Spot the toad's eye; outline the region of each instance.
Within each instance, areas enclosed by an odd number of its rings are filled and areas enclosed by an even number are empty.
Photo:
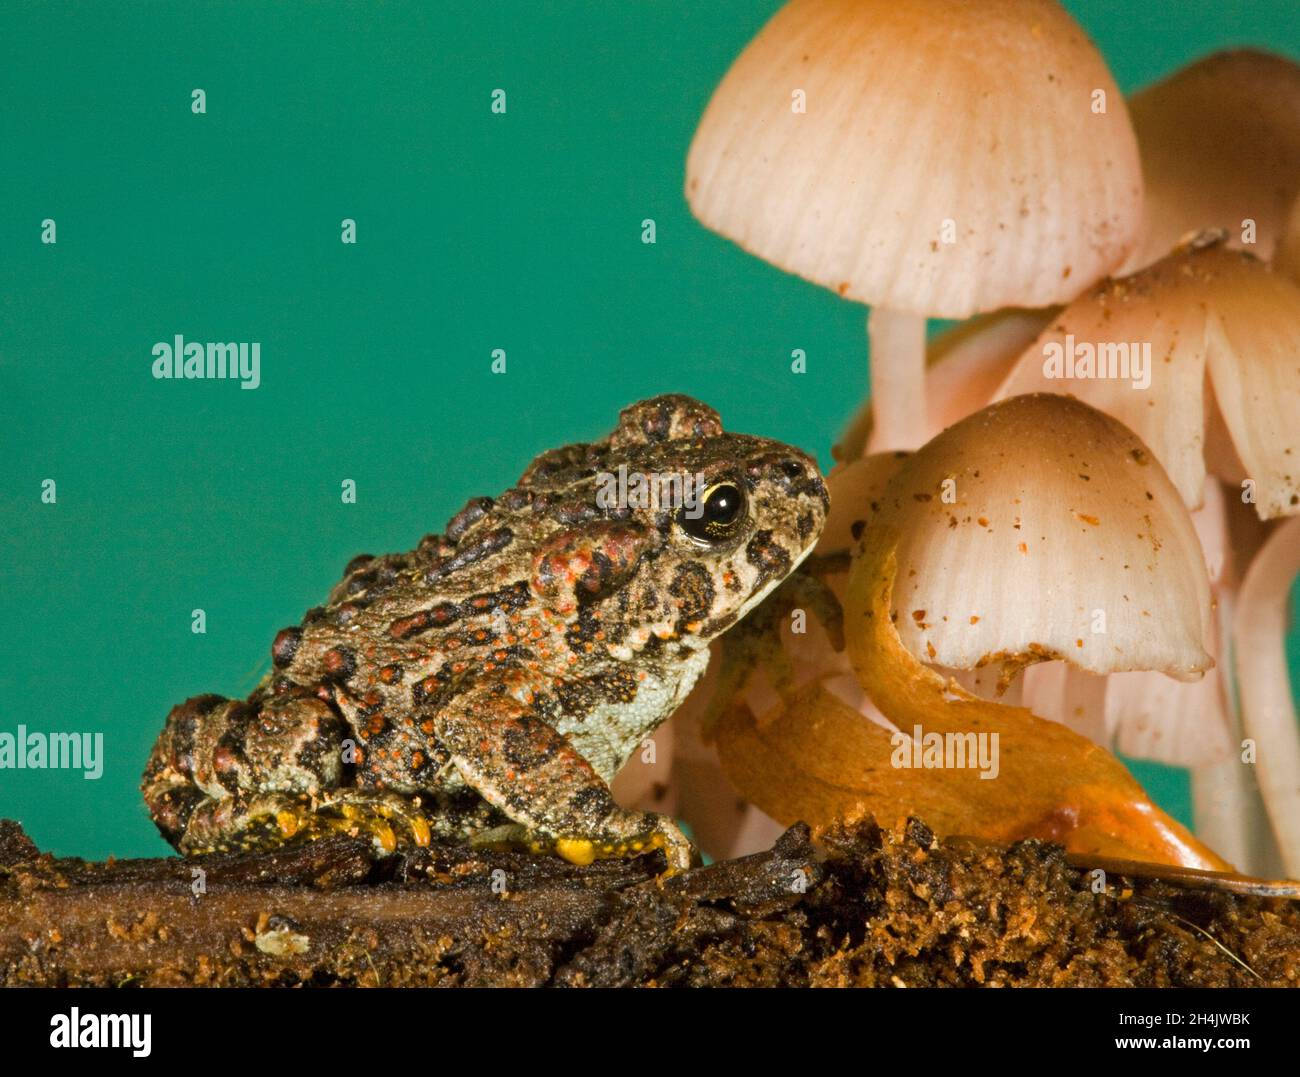
[[[744,522],[746,501],[744,491],[732,482],[716,484],[707,489],[701,497],[679,510],[678,521],[683,530],[692,538],[700,542],[711,543],[721,541],[733,536]]]

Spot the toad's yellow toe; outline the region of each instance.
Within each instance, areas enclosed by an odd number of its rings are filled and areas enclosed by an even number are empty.
[[[555,853],[567,861],[580,866],[590,865],[597,857],[597,849],[595,843],[587,839],[569,838],[560,838],[555,841],[554,848]]]

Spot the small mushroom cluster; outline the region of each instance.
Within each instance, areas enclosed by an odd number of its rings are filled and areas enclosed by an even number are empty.
[[[1300,66],[1258,51],[1222,52],[1124,101],[1095,47],[1055,0],[790,0],[743,51],[713,95],[687,157],[686,197],[701,222],[767,261],[870,306],[871,395],[836,448],[831,517],[815,555],[755,616],[722,639],[711,671],[677,719],[657,776],[708,852],[730,856],[760,846],[779,822],[824,823],[868,810],[887,821],[917,811],[940,831],[1001,838],[1052,837],[1076,852],[1300,877],[1300,737],[1284,653],[1288,591],[1300,565]],[[1153,805],[1113,752],[1192,768],[1195,836]],[[929,731],[948,745],[995,737],[1002,757],[995,780],[971,766],[909,766]],[[926,344],[927,317],[971,319]]]

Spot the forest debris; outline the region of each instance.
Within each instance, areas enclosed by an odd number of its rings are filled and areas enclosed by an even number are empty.
[[[664,878],[658,856],[577,867],[549,857],[444,844],[376,861],[366,843],[342,837],[269,854],[94,862],[40,855],[15,823],[0,823],[0,985],[418,985],[765,986],[1092,985],[1137,986],[1300,985],[1300,903],[1183,888],[1169,881],[1134,879],[1095,893],[1087,871],[1070,866],[1060,846],[1031,840],[1004,847],[935,836],[919,819],[888,831],[867,820],[812,837],[802,824],[789,829],[770,851]]]

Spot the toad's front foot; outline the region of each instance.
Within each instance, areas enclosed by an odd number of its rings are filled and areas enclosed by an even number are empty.
[[[616,828],[609,834],[594,838],[586,836],[556,837],[547,843],[536,843],[533,848],[546,848],[573,864],[586,865],[600,859],[635,856],[658,849],[662,851],[667,862],[666,876],[677,875],[699,862],[698,852],[677,824],[667,817],[650,813],[627,812],[624,817],[632,825]]]
[[[697,850],[676,824],[668,817],[629,811],[621,814],[618,821],[624,823],[596,836],[586,835],[559,836],[540,833],[521,824],[510,824],[479,832],[471,838],[471,844],[482,846],[521,847],[535,853],[550,853],[576,865],[585,866],[598,860],[637,856],[659,850],[663,852],[668,865],[664,877],[678,874],[701,863]]]

